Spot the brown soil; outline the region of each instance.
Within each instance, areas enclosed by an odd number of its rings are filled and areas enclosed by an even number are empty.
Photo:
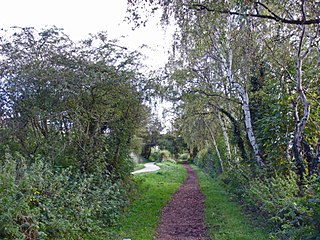
[[[204,196],[200,190],[196,174],[188,164],[183,164],[187,170],[188,176],[185,182],[181,186],[179,190],[173,195],[172,199],[164,209],[162,215],[157,231],[157,240],[211,240],[208,236],[204,222]]]

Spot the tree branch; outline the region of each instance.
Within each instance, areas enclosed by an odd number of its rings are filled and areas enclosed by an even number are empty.
[[[233,99],[227,97],[223,95],[216,93],[209,93],[203,90],[191,90],[186,93],[198,93],[204,95],[208,97],[217,97],[225,99],[228,101],[230,101],[236,103],[240,105],[242,105],[242,103]]]
[[[298,25],[307,25],[320,24],[320,17],[315,19],[290,19],[284,18],[279,16],[273,12],[265,5],[259,2],[256,3],[258,4],[265,8],[270,14],[271,15],[260,14],[248,13],[244,13],[228,10],[230,9],[222,9],[222,10],[210,8],[209,7],[202,4],[195,4],[191,5],[191,9],[195,9],[196,10],[201,11],[205,10],[211,12],[215,12],[223,14],[233,15],[246,17],[250,17],[264,19],[270,20],[287,24]]]

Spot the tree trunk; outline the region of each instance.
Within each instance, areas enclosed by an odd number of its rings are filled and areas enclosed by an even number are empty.
[[[142,156],[143,157],[148,160],[150,158],[151,152],[151,145],[147,143],[144,147],[143,151]]]
[[[256,141],[252,125],[251,118],[249,103],[249,98],[247,92],[244,87],[243,87],[237,82],[235,80],[231,70],[232,68],[232,55],[231,50],[232,49],[228,48],[228,53],[229,63],[227,63],[227,62],[223,55],[221,53],[221,58],[224,69],[230,82],[232,86],[231,87],[237,91],[241,100],[242,100],[243,108],[245,119],[246,132],[254,153],[257,164],[260,167],[264,166],[264,163],[260,153],[258,145]]]
[[[302,141],[303,153],[307,161],[308,165],[308,172],[310,176],[316,172],[316,155],[315,155],[313,150],[309,143],[305,140],[307,139],[303,139]]]
[[[224,120],[221,115],[219,111],[218,115],[220,123],[224,138],[226,146],[227,155],[227,159],[228,165],[230,170],[232,170],[231,157],[231,150],[230,146],[229,139],[226,128]]]
[[[251,118],[249,103],[249,98],[247,92],[238,84],[237,88],[243,103],[243,108],[245,120],[246,132],[251,145],[254,153],[257,164],[261,167],[264,166],[264,163],[261,156],[258,145],[256,141],[252,125]]]
[[[310,50],[312,45],[310,40],[310,44],[307,50],[302,54],[302,48],[304,40],[305,32],[305,26],[303,26],[302,32],[300,38],[299,46],[297,55],[296,72],[296,90],[299,95],[298,97],[301,102],[303,106],[303,115],[300,120],[298,114],[299,110],[298,108],[299,104],[298,103],[294,105],[294,111],[296,115],[297,121],[293,139],[293,151],[296,162],[297,167],[300,178],[302,180],[305,174],[305,166],[302,155],[302,146],[303,132],[305,128],[310,115],[310,104],[306,97],[304,92],[303,85],[302,70],[303,60],[308,54]]]
[[[234,139],[236,142],[240,151],[241,158],[245,161],[247,160],[247,154],[245,149],[243,140],[241,136],[241,132],[239,124],[235,118],[227,111],[221,108],[218,108],[219,111],[223,113],[228,117],[231,122],[233,126],[233,131]]]
[[[191,147],[193,148],[189,148],[190,160],[193,161],[194,161],[194,160],[196,157],[198,153],[198,148],[196,147]]]
[[[220,152],[217,145],[214,135],[214,134],[211,128],[208,123],[204,120],[203,120],[205,124],[209,131],[212,141],[212,142],[214,146],[218,157],[221,170],[221,172],[224,172],[223,161],[221,157]]]

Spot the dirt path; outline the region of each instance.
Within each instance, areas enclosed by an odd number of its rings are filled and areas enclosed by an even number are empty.
[[[204,196],[200,191],[197,176],[191,167],[187,164],[184,165],[187,170],[188,176],[185,182],[181,186],[179,190],[174,194],[172,199],[163,211],[160,223],[157,230],[157,240],[210,240],[207,234],[206,228],[204,224]]]

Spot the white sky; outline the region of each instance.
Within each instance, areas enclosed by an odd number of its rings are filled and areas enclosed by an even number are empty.
[[[171,36],[173,28],[165,32],[157,24],[159,18],[151,19],[146,27],[133,31],[131,27],[128,23],[123,22],[126,12],[126,8],[127,0],[33,0],[2,0],[0,12],[0,27],[8,28],[13,26],[24,27],[34,27],[38,29],[54,25],[65,30],[65,33],[75,40],[85,39],[89,33],[95,33],[107,30],[110,39],[119,39],[123,45],[133,50],[144,44],[149,45],[149,49],[142,52],[148,55],[147,64],[154,68],[160,67],[165,63],[171,43]],[[125,35],[125,39],[120,37]]]

